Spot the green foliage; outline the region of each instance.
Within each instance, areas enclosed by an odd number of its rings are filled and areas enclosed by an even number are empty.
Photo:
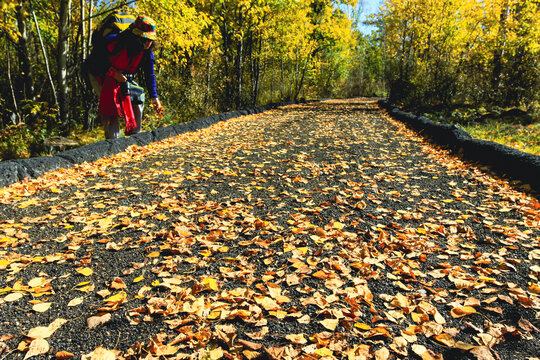
[[[0,156],[1,160],[15,159],[20,158],[26,158],[30,157],[30,150],[31,132],[27,125],[23,123],[16,125],[10,125],[0,133]]]
[[[27,158],[31,156],[38,156],[44,154],[45,150],[42,142],[48,137],[54,135],[54,131],[48,130],[47,124],[55,120],[56,112],[56,108],[50,108],[47,102],[28,101],[22,102],[21,111],[24,122],[14,125],[9,125],[0,131],[0,158],[3,160],[21,158]]]

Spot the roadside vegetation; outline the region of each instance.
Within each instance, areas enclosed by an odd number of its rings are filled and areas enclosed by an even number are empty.
[[[521,0],[458,0],[452,1],[388,0],[369,21],[376,29],[369,35],[358,30],[363,1],[357,0],[267,0],[212,0],[198,1],[178,0],[102,1],[36,0],[32,1],[0,0],[0,86],[0,160],[40,156],[64,148],[45,145],[50,138],[74,139],[81,146],[104,138],[96,117],[97,100],[81,74],[81,65],[90,52],[89,41],[93,28],[112,11],[120,9],[135,13],[146,13],[158,23],[159,46],[156,52],[158,90],[166,111],[163,119],[153,118],[147,110],[142,122],[147,130],[175,123],[187,122],[206,115],[291,100],[372,96],[387,96],[392,103],[416,114],[433,114],[434,119],[458,123],[474,136],[499,142],[538,154],[538,124],[540,116],[540,9],[537,2]],[[531,120],[525,123],[509,117],[482,119],[483,114],[496,113],[498,109],[515,109],[529,114]]]

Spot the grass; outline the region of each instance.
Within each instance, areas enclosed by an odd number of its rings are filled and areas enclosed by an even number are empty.
[[[540,155],[540,121],[529,125],[512,124],[494,120],[489,120],[484,123],[472,123],[460,126],[474,138],[493,141],[519,150],[537,155]]]
[[[69,138],[70,138],[78,142],[81,146],[90,144],[96,142],[105,138],[104,133],[103,127],[98,123],[93,130],[85,130],[81,127],[73,131]]]

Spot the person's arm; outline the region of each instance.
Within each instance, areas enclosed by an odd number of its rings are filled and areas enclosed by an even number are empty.
[[[157,114],[161,115],[163,111],[163,106],[162,106],[157,93],[157,89],[155,72],[154,67],[155,61],[154,54],[152,50],[147,50],[149,51],[145,54],[145,58],[143,64],[143,69],[145,76],[146,83],[146,87],[149,93],[152,103]]]

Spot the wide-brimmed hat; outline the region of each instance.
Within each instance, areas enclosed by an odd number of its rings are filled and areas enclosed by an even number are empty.
[[[131,30],[134,35],[151,40],[157,40],[157,36],[155,30],[155,21],[148,17],[144,15],[139,15],[135,21],[130,25]]]

